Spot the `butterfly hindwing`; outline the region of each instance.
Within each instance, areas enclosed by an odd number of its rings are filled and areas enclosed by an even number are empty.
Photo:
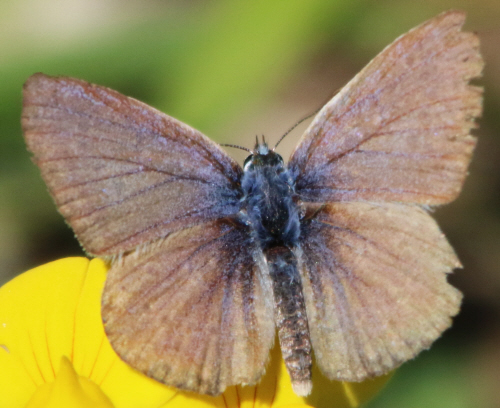
[[[25,83],[22,125],[28,147],[32,152],[59,210],[73,229],[84,248],[93,255],[111,255],[125,252],[164,236],[175,230],[237,212],[238,194],[237,185],[241,169],[219,146],[194,129],[132,98],[124,96],[113,90],[76,79],[35,74]]]
[[[434,220],[418,206],[383,203],[341,202],[323,206],[315,205],[317,213],[303,227],[299,254],[306,307],[313,348],[317,364],[330,379],[357,381],[388,372],[429,346],[451,323],[451,317],[457,314],[461,299],[461,293],[446,282],[446,273],[461,265],[454,252]]]
[[[103,295],[102,315],[107,336],[117,353],[134,368],[166,384],[201,393],[217,395],[230,385],[256,383],[264,372],[275,335],[271,286],[261,268],[265,268],[260,251],[250,239],[246,230],[227,221],[221,220],[202,224],[177,232],[145,249],[124,257],[110,268]]]

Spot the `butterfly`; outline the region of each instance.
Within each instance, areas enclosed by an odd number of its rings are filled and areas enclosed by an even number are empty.
[[[215,143],[193,128],[138,101],[107,88],[76,79],[35,74],[25,83],[22,124],[26,142],[60,211],[89,255],[109,259],[110,267],[102,297],[102,316],[108,340],[121,358],[137,370],[167,385],[216,396],[233,384],[256,384],[264,373],[276,332],[294,391],[301,396],[311,392],[312,352],[321,371],[332,380],[359,381],[388,372],[430,346],[451,323],[451,318],[458,313],[462,294],[448,283],[445,276],[461,264],[428,210],[453,200],[459,195],[476,141],[469,133],[481,113],[482,89],[468,83],[482,73],[478,36],[461,30],[466,14],[450,10],[422,24],[391,43],[318,112],[287,162],[264,142],[258,142],[242,168]]]

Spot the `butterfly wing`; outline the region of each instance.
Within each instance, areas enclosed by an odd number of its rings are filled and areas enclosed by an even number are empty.
[[[379,55],[321,110],[308,129],[291,158],[289,166],[296,176],[296,190],[304,204],[307,213],[301,232],[301,271],[312,343],[317,362],[327,376],[333,379],[356,381],[389,371],[427,347],[450,325],[450,317],[457,313],[461,297],[458,291],[446,282],[446,273],[461,265],[434,221],[420,206],[442,204],[453,200],[461,189],[476,139],[468,134],[481,110],[481,89],[468,84],[469,80],[480,75],[483,64],[478,49],[478,40],[475,34],[460,32],[465,17],[462,12],[450,11],[432,19],[399,38]]]
[[[214,143],[194,129],[138,101],[106,88],[75,79],[35,74],[25,83],[22,122],[26,142],[60,211],[75,232],[82,245],[91,254],[100,256],[118,254],[165,236],[172,231],[212,219],[219,218],[238,211],[238,182],[241,172],[240,167]]]
[[[429,346],[452,323],[450,318],[458,312],[461,296],[460,292],[447,283],[446,274],[461,264],[434,220],[418,206],[388,203],[340,202],[325,205],[303,228],[301,242],[301,272],[312,343],[317,363],[324,373],[333,380],[358,381],[388,372]]]
[[[169,385],[201,393],[216,395],[232,384],[255,384],[264,372],[275,335],[271,286],[261,268],[265,268],[262,254],[252,241],[248,232],[227,221],[220,220],[205,223],[174,233],[143,251],[126,256],[110,269],[103,294],[102,314],[107,335],[118,354],[133,367],[154,378]]]
[[[469,133],[481,111],[481,89],[468,84],[469,80],[479,76],[483,65],[479,50],[479,40],[475,34],[459,31],[465,20],[465,13],[452,11],[440,15],[417,27],[399,38],[376,57],[329,102],[322,109],[306,131],[301,141],[291,157],[289,167],[297,175],[296,190],[306,202],[367,200],[405,202],[432,205],[447,203],[457,197],[462,185],[476,140]]]

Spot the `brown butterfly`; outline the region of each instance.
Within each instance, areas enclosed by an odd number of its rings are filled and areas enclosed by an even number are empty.
[[[34,74],[25,85],[22,124],[28,146],[59,209],[89,254],[109,259],[111,264],[102,299],[102,315],[107,335],[115,351],[134,368],[166,384],[214,396],[233,384],[255,384],[263,375],[277,328],[282,352],[296,394],[307,395],[311,389],[312,349],[321,372],[333,380],[356,381],[386,373],[430,346],[450,324],[458,310],[462,294],[446,282],[446,275],[461,264],[427,209],[454,200],[460,192],[476,140],[469,133],[481,111],[482,90],[467,83],[481,74],[483,64],[475,34],[460,32],[466,15],[452,10],[422,24],[393,42],[324,106],[308,128],[287,164],[264,143],[258,143],[242,168],[217,145],[196,130],[144,104],[106,88],[75,79]]]

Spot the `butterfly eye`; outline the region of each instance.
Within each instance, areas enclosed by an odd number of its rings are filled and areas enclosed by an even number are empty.
[[[272,156],[270,153],[269,156],[268,163],[273,166],[277,168],[278,173],[280,173],[284,171],[285,170],[284,161],[281,155],[280,155],[276,153],[272,152]]]
[[[254,165],[253,161],[254,155],[252,154],[245,159],[243,167],[244,171],[246,171],[252,169]]]
[[[284,161],[281,155],[277,154],[276,155],[276,161],[278,165],[283,166],[284,166]]]

